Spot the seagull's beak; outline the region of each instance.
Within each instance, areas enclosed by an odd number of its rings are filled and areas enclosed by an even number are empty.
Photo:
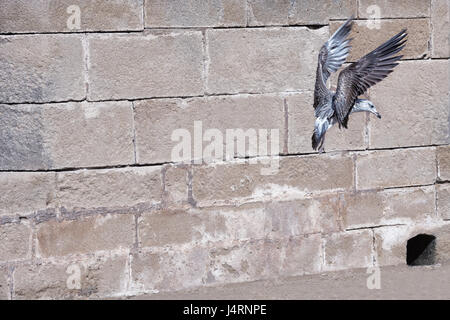
[[[375,114],[380,120],[381,118],[381,114],[377,112]]]

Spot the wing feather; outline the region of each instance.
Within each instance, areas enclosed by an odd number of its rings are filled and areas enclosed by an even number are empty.
[[[337,90],[333,98],[333,109],[335,110],[339,124],[347,127],[348,117],[355,102],[358,96],[364,93],[368,88],[381,81],[390,74],[403,56],[401,55],[394,56],[404,48],[406,42],[407,30],[405,29],[396,35],[365,56],[350,65],[339,74]]]
[[[328,79],[331,73],[336,72],[343,64],[345,62],[351,48],[349,44],[352,39],[347,39],[352,27],[353,21],[353,17],[351,17],[342,25],[341,25],[321,48],[319,53],[315,87],[314,94],[314,107],[317,111],[318,107],[326,104],[326,101],[331,99],[332,94],[328,89],[326,85]]]
[[[330,74],[337,71],[345,62],[351,48],[350,43],[352,39],[347,39],[348,36],[352,28],[353,22],[353,17],[350,17],[344,24],[338,28],[335,32],[323,46],[319,55],[319,61],[322,65],[323,77],[325,84]]]

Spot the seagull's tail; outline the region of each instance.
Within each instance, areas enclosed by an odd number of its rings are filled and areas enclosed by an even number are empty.
[[[312,147],[314,150],[318,150],[317,149],[321,143],[322,139],[323,139],[323,135],[321,135],[319,131],[316,129],[314,129],[312,136]]]
[[[322,147],[327,129],[329,128],[329,123],[327,119],[319,119],[319,117],[316,121],[314,130],[312,136],[312,148],[315,150]]]

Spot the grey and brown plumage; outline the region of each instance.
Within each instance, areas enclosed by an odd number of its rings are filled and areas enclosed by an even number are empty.
[[[372,102],[365,99],[358,99],[367,89],[383,79],[392,72],[403,55],[396,55],[405,47],[407,33],[405,29],[357,61],[351,64],[340,72],[336,92],[329,91],[326,84],[331,73],[336,72],[345,62],[351,48],[350,43],[352,39],[347,39],[352,28],[353,18],[350,18],[338,29],[322,47],[319,53],[314,96],[314,105],[316,121],[312,139],[312,146],[314,150],[324,151],[323,147],[326,131],[332,127],[336,122],[347,129],[349,115],[355,112],[370,112],[381,118]]]

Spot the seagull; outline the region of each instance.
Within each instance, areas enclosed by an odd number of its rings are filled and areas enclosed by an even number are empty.
[[[327,87],[327,81],[331,73],[335,72],[343,65],[349,53],[351,39],[347,38],[352,28],[353,22],[353,16],[340,27],[336,31],[322,47],[319,52],[314,95],[315,125],[312,137],[312,148],[320,153],[324,152],[325,133],[337,122],[341,126],[347,128],[348,121],[350,114],[357,112],[369,112],[381,118],[372,102],[366,99],[359,99],[358,96],[362,95],[370,87],[387,77],[393,70],[403,56],[395,55],[403,49],[407,40],[407,28],[403,30],[381,45],[344,69],[339,74],[336,92],[330,91]]]

